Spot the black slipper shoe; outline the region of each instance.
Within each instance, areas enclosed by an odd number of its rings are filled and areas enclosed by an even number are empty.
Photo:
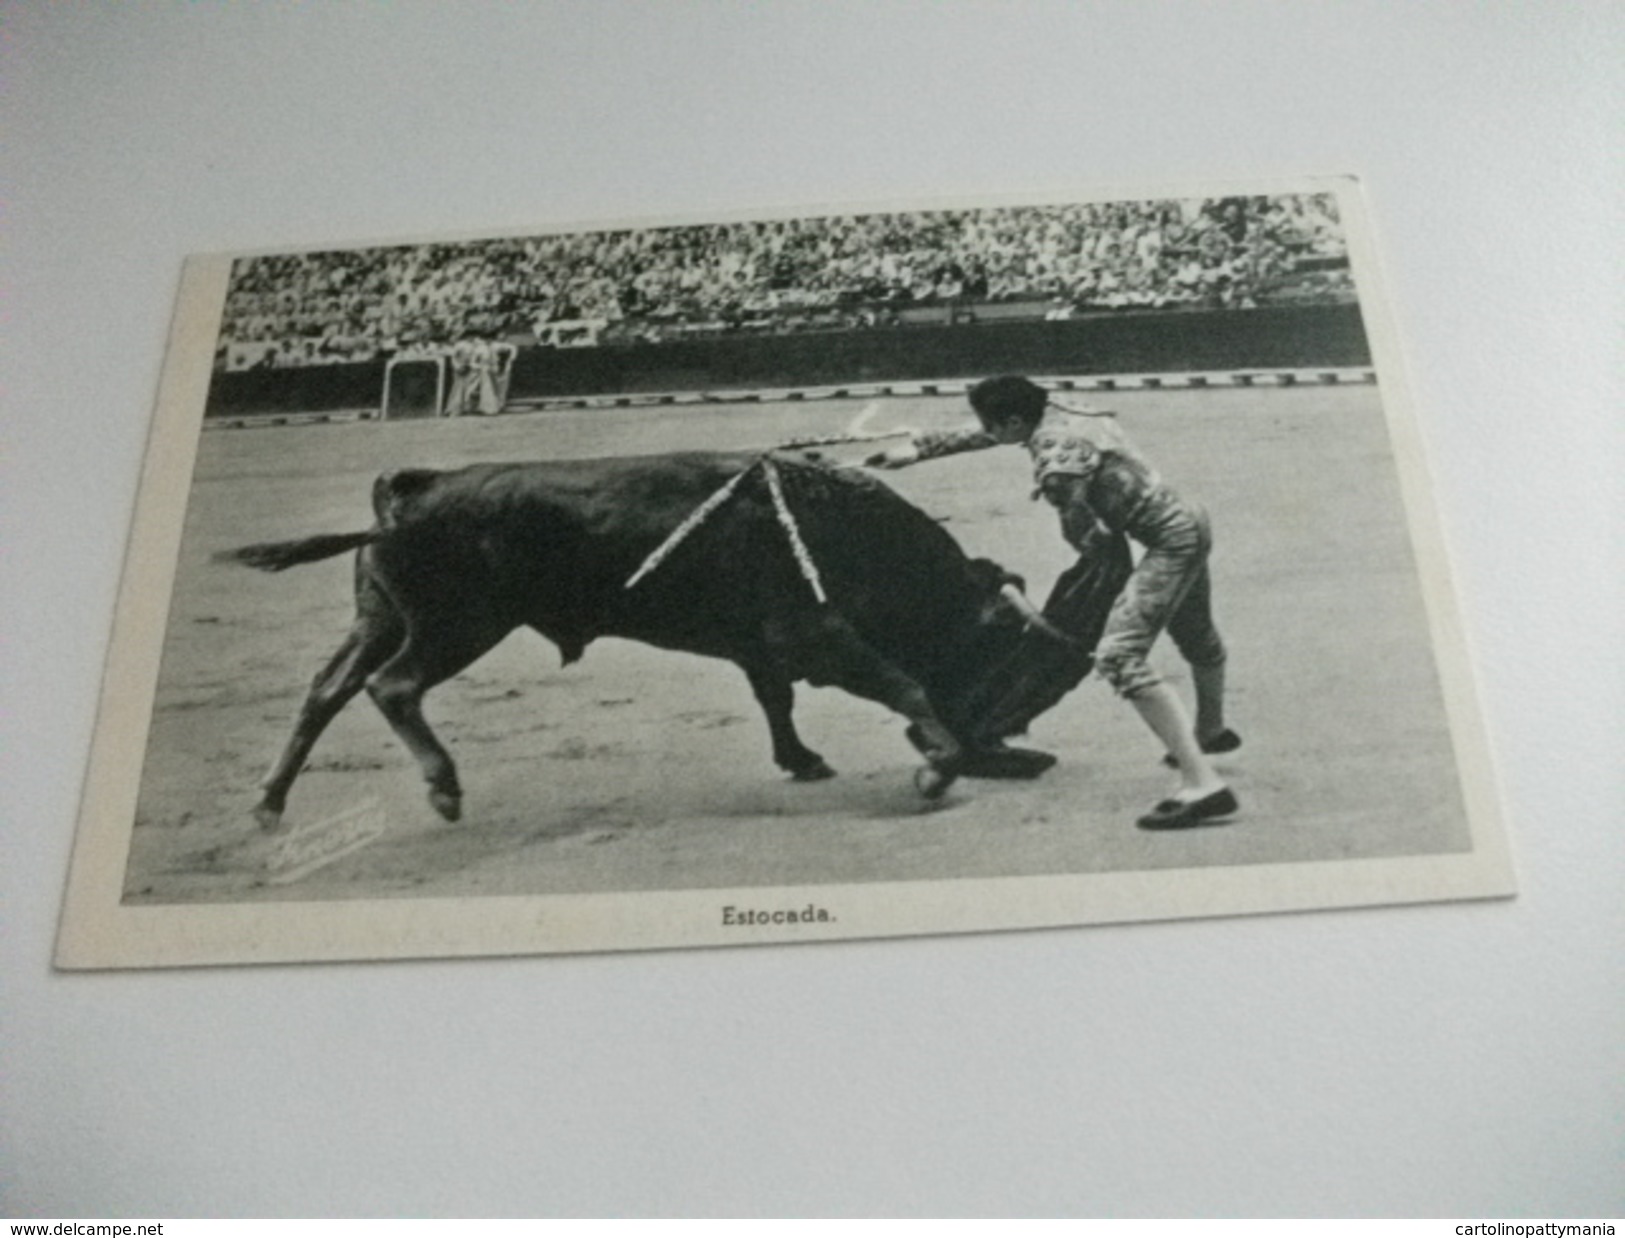
[[[1140,828],[1150,830],[1169,830],[1187,828],[1210,819],[1231,815],[1239,810],[1239,801],[1227,786],[1194,801],[1171,799],[1158,803],[1152,812],[1138,819],[1137,824]]]
[[[1242,744],[1241,737],[1232,730],[1226,729],[1214,736],[1200,741],[1200,748],[1205,754],[1214,755],[1227,753],[1237,750]],[[1161,763],[1170,768],[1177,768],[1178,764],[1172,753],[1165,753]]]

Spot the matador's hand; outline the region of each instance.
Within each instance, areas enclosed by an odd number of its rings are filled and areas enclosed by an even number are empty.
[[[910,442],[873,454],[866,458],[864,462],[867,466],[894,469],[906,467],[917,462],[920,457],[919,449]]]

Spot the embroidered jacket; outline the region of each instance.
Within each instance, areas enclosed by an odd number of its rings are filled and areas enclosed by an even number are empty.
[[[1155,548],[1166,541],[1172,528],[1195,518],[1193,512],[1129,441],[1111,412],[1069,409],[1051,404],[1024,445],[1033,461],[1035,489],[1033,497],[1045,497],[1058,509],[1067,541],[1082,550],[1097,521],[1113,531],[1123,533],[1147,547]],[[997,446],[1000,441],[980,428],[957,431],[917,433],[912,440],[921,460]]]

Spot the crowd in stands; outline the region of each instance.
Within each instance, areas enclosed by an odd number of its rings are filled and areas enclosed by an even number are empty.
[[[656,228],[264,257],[238,261],[230,283],[218,363],[230,369],[354,360],[447,346],[468,337],[559,343],[563,326],[585,343],[657,341],[697,333],[881,327],[919,320],[924,312],[965,321],[1013,308],[1054,319],[1092,312],[1190,307],[1247,307],[1293,299],[1334,300],[1351,296],[1343,234],[1332,198],[1325,195],[1270,196],[916,212]]]

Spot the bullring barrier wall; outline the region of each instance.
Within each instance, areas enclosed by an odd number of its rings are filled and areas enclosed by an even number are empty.
[[[803,387],[847,383],[965,378],[1008,372],[1081,375],[1368,366],[1371,355],[1357,304],[1326,306],[1107,314],[1059,321],[1019,321],[727,337],[585,348],[521,348],[514,364],[509,401],[592,395]],[[215,373],[205,413],[210,417],[377,408],[386,364],[379,361]]]

